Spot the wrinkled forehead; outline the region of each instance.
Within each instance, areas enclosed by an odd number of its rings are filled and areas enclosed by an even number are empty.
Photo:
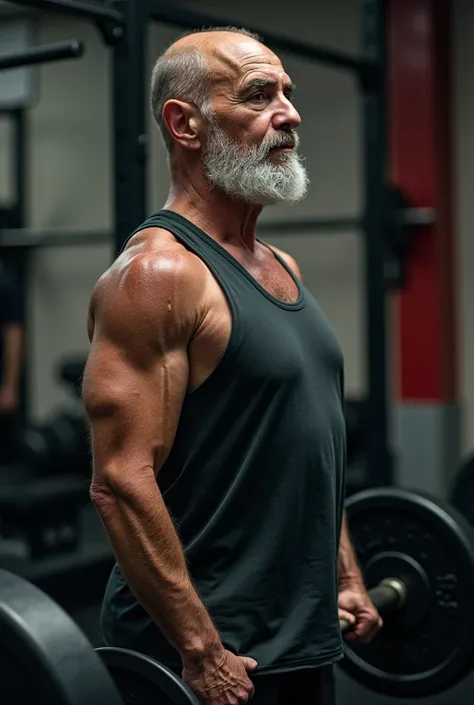
[[[212,48],[208,55],[208,60],[212,78],[211,89],[214,94],[219,93],[223,90],[237,92],[248,83],[255,79],[267,79],[272,82],[290,83],[290,79],[286,73],[278,56],[265,46],[250,38],[248,40],[244,37],[238,42],[233,41],[223,42]]]

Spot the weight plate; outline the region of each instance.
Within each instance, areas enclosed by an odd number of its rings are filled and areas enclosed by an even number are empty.
[[[455,475],[450,488],[449,495],[449,500],[457,510],[461,512],[466,519],[474,526],[474,455],[470,455],[462,464],[459,470]]]
[[[380,693],[401,697],[421,697],[441,693],[462,680],[471,670],[474,663],[474,535],[469,524],[457,511],[438,499],[396,488],[366,490],[350,497],[346,504],[349,527],[354,546],[369,589],[384,577],[400,578],[407,583],[407,603],[401,611],[384,616],[384,627],[369,645],[346,645],[346,655],[341,667],[358,682]]]
[[[46,595],[27,581],[4,570],[0,570],[0,660],[1,668],[0,691],[0,703],[40,703],[44,705],[121,705],[121,698],[103,663],[83,634],[67,614]]]
[[[100,647],[95,650],[101,657],[121,694],[124,703],[132,703],[136,705],[177,705],[199,705],[197,698],[190,688],[172,671],[151,657],[130,650],[111,647]]]

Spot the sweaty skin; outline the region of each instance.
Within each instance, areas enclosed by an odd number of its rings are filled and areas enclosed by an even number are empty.
[[[104,524],[123,575],[141,605],[180,654],[183,665],[183,677],[204,705],[236,705],[247,702],[255,690],[249,675],[258,666],[253,659],[232,654],[225,649],[207,611],[193,587],[181,545],[155,479],[172,449],[185,394],[203,382],[215,370],[230,338],[231,316],[225,295],[204,263],[165,230],[153,228],[138,233],[98,282],[91,296],[88,324],[91,347],[83,382],[83,398],[90,422],[93,459],[91,495]],[[255,229],[261,206],[240,202],[210,188],[203,174],[200,153],[206,141],[205,126],[195,106],[170,99],[163,108],[163,117],[174,143],[170,159],[170,194],[165,206],[194,222],[238,260],[274,297],[294,302],[299,294],[295,282],[269,249],[256,240]],[[235,33],[217,32],[189,36],[174,44],[170,52],[193,44],[205,53],[213,72],[212,106],[223,128],[244,144],[259,144],[271,132],[298,128],[301,121],[288,95],[292,85],[277,56],[257,41]],[[268,87],[257,97],[250,87],[255,80],[268,81]],[[290,255],[279,253],[298,277],[298,267]]]

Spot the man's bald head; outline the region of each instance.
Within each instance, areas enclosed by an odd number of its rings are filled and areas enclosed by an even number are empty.
[[[200,49],[204,54],[210,54],[224,44],[230,42],[241,42],[243,38],[259,44],[263,45],[262,37],[244,28],[240,28],[232,26],[214,27],[191,31],[184,33],[168,47],[164,54],[171,54],[176,52],[180,52],[192,47]]]
[[[262,45],[262,41],[259,36],[242,28],[229,26],[227,27],[215,27],[184,34],[167,49],[157,60],[152,73],[151,86],[151,107],[154,118],[160,129],[165,145],[169,151],[173,142],[162,117],[163,107],[168,100],[174,99],[193,104],[199,108],[204,117],[210,117],[209,107],[211,96],[212,80],[216,78],[216,73],[220,51],[224,45],[238,44],[239,39],[235,34]]]

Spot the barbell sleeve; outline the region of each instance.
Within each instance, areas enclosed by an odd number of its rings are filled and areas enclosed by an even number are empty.
[[[386,578],[373,588],[369,590],[369,594],[374,605],[380,614],[383,615],[401,608],[405,602],[407,589],[405,584],[400,580],[396,578]],[[347,620],[341,619],[339,623],[342,632],[349,630],[352,626]]]

